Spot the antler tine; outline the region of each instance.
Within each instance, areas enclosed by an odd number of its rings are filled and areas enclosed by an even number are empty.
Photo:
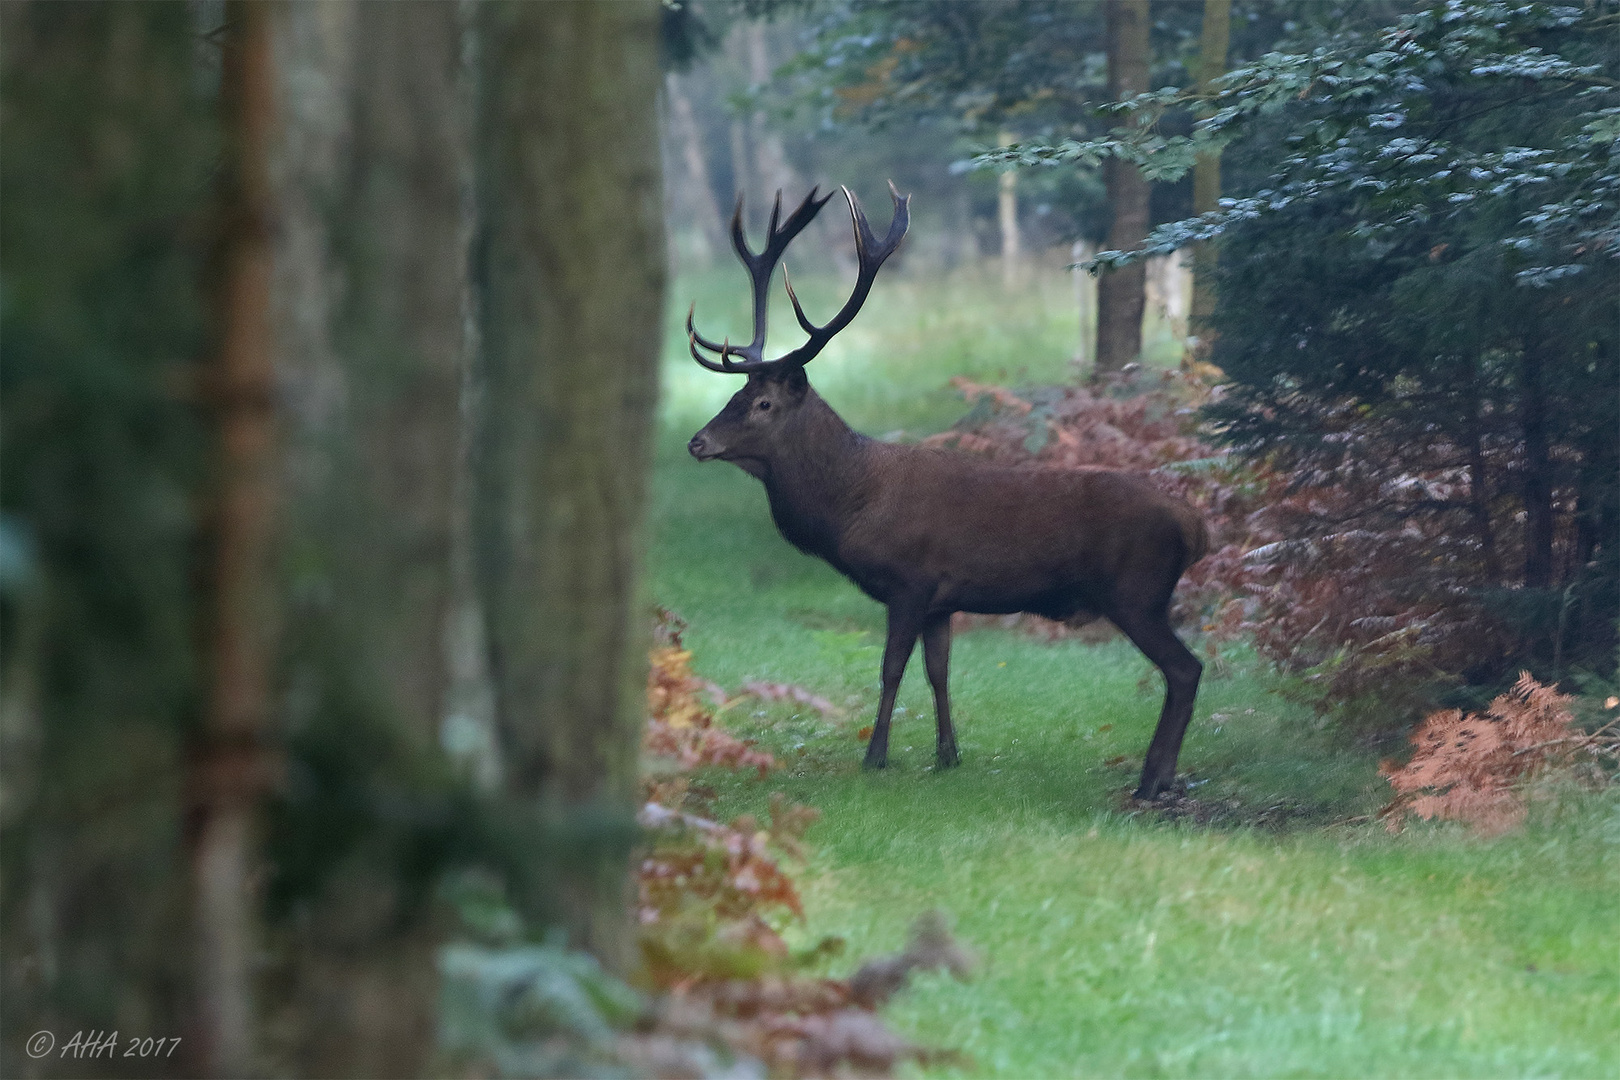
[[[695,343],[712,352],[720,352],[721,346],[706,338],[697,331],[694,324],[695,308],[695,300],[689,308],[688,317],[686,321],[686,327],[689,335]]]
[[[818,197],[819,187],[813,188],[784,222],[781,218],[781,190],[777,194],[768,225],[764,249],[756,255],[748,246],[743,219],[744,201],[739,192],[730,227],[734,249],[751,278],[753,306],[753,337],[748,345],[732,347],[727,340],[718,345],[698,333],[694,324],[695,303],[689,311],[687,323],[690,349],[707,369],[732,373],[744,373],[775,365],[778,361],[766,361],[763,356],[766,334],[769,281],[788,244],[804,229],[831,197],[831,193]],[[718,363],[698,356],[698,346],[720,355]]]
[[[842,188],[851,211],[859,266],[856,286],[843,307],[828,323],[818,327],[807,318],[784,270],[784,282],[798,322],[811,340],[778,360],[802,366],[814,358],[836,334],[849,324],[861,308],[883,263],[897,249],[909,226],[909,196],[901,196],[891,181],[889,187],[894,204],[894,212],[888,232],[881,244],[877,241],[855,196],[846,186]]]
[[[707,358],[698,351],[700,340],[699,336],[693,331],[689,331],[689,349],[692,356],[699,364],[709,370],[726,374],[728,368]]]
[[[776,193],[767,229],[766,251],[769,251],[778,234],[778,227],[780,219],[783,191],[779,188]]]

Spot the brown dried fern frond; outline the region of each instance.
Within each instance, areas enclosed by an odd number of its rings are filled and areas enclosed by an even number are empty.
[[[1546,770],[1588,760],[1602,752],[1606,740],[1580,730],[1571,711],[1572,698],[1536,681],[1524,671],[1512,689],[1496,698],[1482,714],[1467,714],[1453,708],[1429,715],[1410,738],[1417,750],[1403,767],[1387,761],[1380,766],[1397,795],[1380,813],[1392,831],[1397,831],[1406,814],[1465,822],[1482,834],[1495,835],[1519,826],[1526,812],[1523,790],[1525,782]]]

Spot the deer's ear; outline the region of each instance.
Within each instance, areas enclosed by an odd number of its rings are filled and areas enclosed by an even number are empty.
[[[802,395],[809,387],[807,376],[802,366],[796,366],[788,369],[784,374],[782,381],[786,389],[795,396]]]

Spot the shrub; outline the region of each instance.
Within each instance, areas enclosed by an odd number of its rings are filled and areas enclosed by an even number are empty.
[[[1570,710],[1573,699],[1537,682],[1525,671],[1510,691],[1496,698],[1482,714],[1467,714],[1455,708],[1430,714],[1410,737],[1417,751],[1403,767],[1386,761],[1380,768],[1396,792],[1396,798],[1379,813],[1396,832],[1407,814],[1465,822],[1483,835],[1513,830],[1525,818],[1525,783],[1541,774],[1614,757],[1620,750],[1620,736],[1610,734],[1615,722],[1592,734],[1580,730]]]

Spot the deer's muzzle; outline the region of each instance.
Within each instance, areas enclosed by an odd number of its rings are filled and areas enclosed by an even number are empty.
[[[718,456],[720,451],[711,444],[704,432],[701,431],[692,437],[688,444],[688,451],[696,459],[700,461],[710,460]]]

